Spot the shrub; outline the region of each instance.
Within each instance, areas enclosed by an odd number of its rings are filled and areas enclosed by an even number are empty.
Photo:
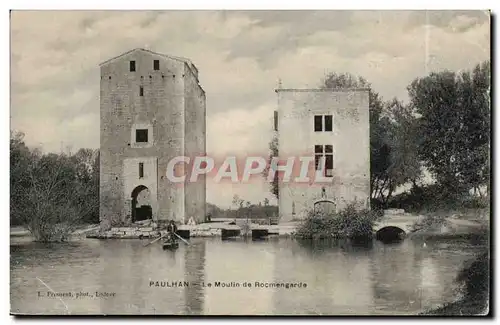
[[[488,302],[490,290],[489,283],[490,276],[489,267],[489,256],[488,252],[483,252],[476,257],[472,263],[468,263],[459,271],[456,281],[461,287],[461,291],[463,295],[459,300],[425,312],[422,314],[427,315],[453,316],[462,315],[481,315],[488,311]]]
[[[441,227],[450,225],[448,224],[450,223],[446,220],[446,216],[437,215],[431,214],[433,215],[426,215],[423,219],[416,222],[412,225],[410,232],[423,231],[432,231],[441,229]]]
[[[471,264],[464,267],[457,276],[457,282],[463,286],[464,292],[464,298],[472,301],[476,301],[485,304],[489,294],[489,281],[490,277],[489,270],[489,256],[488,252],[484,252],[477,257]]]
[[[383,214],[378,210],[372,211],[365,209],[357,209],[356,203],[349,203],[345,209],[331,214],[320,212],[309,211],[308,216],[302,222],[295,233],[295,237],[302,238],[371,238],[373,235],[373,224],[380,219]]]

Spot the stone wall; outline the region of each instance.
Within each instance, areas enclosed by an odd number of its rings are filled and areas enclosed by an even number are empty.
[[[369,127],[369,101],[368,90],[337,91],[333,90],[278,90],[278,138],[280,159],[285,160],[290,157],[308,156],[314,158],[314,145],[333,145],[333,175],[331,183],[317,183],[312,176],[308,182],[299,184],[292,181],[288,183],[280,182],[280,193],[279,206],[281,221],[288,221],[294,218],[300,219],[305,217],[307,212],[312,209],[316,201],[326,199],[331,200],[339,210],[350,202],[357,201],[363,206],[369,206],[370,188],[370,150]],[[329,132],[314,132],[314,115],[333,115],[333,130]],[[309,164],[309,175],[313,176],[315,172],[314,161]],[[295,172],[297,177],[301,167],[296,166]]]

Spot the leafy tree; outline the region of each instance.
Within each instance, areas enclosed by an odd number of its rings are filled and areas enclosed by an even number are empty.
[[[386,116],[379,120],[379,126],[385,130],[384,149],[389,151],[378,155],[386,159],[382,162],[383,168],[378,169],[376,187],[379,191],[377,197],[386,205],[396,189],[400,186],[410,182],[415,183],[422,176],[421,163],[418,156],[418,146],[417,121],[409,106],[405,105],[395,98],[385,104],[385,108]]]
[[[99,202],[98,191],[99,185],[98,150],[82,149],[75,154],[43,154],[38,150],[30,150],[24,143],[24,134],[17,132],[11,132],[10,164],[11,172],[10,184],[11,188],[11,225],[21,224],[26,227],[38,241],[64,241],[81,223],[94,223],[99,221],[98,210]]]
[[[472,189],[481,192],[481,186],[489,184],[489,159],[490,107],[489,95],[490,83],[490,65],[488,61],[476,66],[472,72],[463,72],[459,74],[449,71],[434,73],[422,78],[415,79],[408,88],[412,107],[419,116],[418,122],[419,146],[419,155],[436,180],[443,188],[447,196],[452,199],[465,196]]]
[[[30,186],[30,180],[26,172],[30,163],[32,154],[24,142],[24,134],[21,132],[11,131],[10,142],[10,217],[11,225],[18,225],[21,223],[22,213],[21,205],[26,199],[25,189]]]

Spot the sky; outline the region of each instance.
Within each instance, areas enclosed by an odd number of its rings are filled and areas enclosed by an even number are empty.
[[[156,52],[189,58],[198,67],[200,83],[206,92],[207,126],[207,155],[224,157],[230,154],[243,155],[247,152],[267,154],[272,132],[272,116],[278,102],[274,91],[280,79],[283,88],[316,88],[328,72],[346,72],[364,77],[384,99],[398,98],[407,102],[406,86],[414,79],[433,71],[470,69],[480,62],[490,58],[490,18],[488,12],[479,11],[163,11],[12,11],[11,19],[11,129],[24,132],[27,145],[49,152],[99,147],[99,63],[134,48],[145,48]],[[253,204],[268,198],[275,203],[266,182],[262,180],[246,184],[207,184],[207,201],[228,208],[235,193]]]

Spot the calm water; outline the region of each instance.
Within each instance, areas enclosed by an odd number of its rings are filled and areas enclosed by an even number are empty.
[[[11,251],[11,309],[12,313],[49,314],[76,314],[188,314],[192,315],[237,314],[268,315],[313,314],[334,315],[413,314],[458,298],[454,278],[465,261],[470,260],[481,247],[465,241],[426,242],[407,240],[400,244],[386,245],[379,242],[364,246],[357,246],[326,243],[307,244],[285,239],[256,242],[234,241],[228,242],[217,239],[192,239],[189,247],[182,244],[176,252],[164,251],[158,243],[143,247],[147,241],[133,240],[118,240],[102,241],[89,239],[67,244],[48,245],[33,243],[21,238],[12,238]],[[307,284],[306,288],[255,288],[255,282],[265,283],[286,282]],[[189,287],[150,287],[150,281],[166,282],[185,281],[189,283]],[[59,298],[46,296],[49,290],[41,281],[56,292],[73,292],[74,296]],[[239,283],[240,287],[214,287],[217,281],[232,284]],[[110,297],[96,297],[96,292],[115,294]],[[77,298],[75,294],[81,292],[90,294]],[[252,287],[243,287],[244,282],[252,283]]]

